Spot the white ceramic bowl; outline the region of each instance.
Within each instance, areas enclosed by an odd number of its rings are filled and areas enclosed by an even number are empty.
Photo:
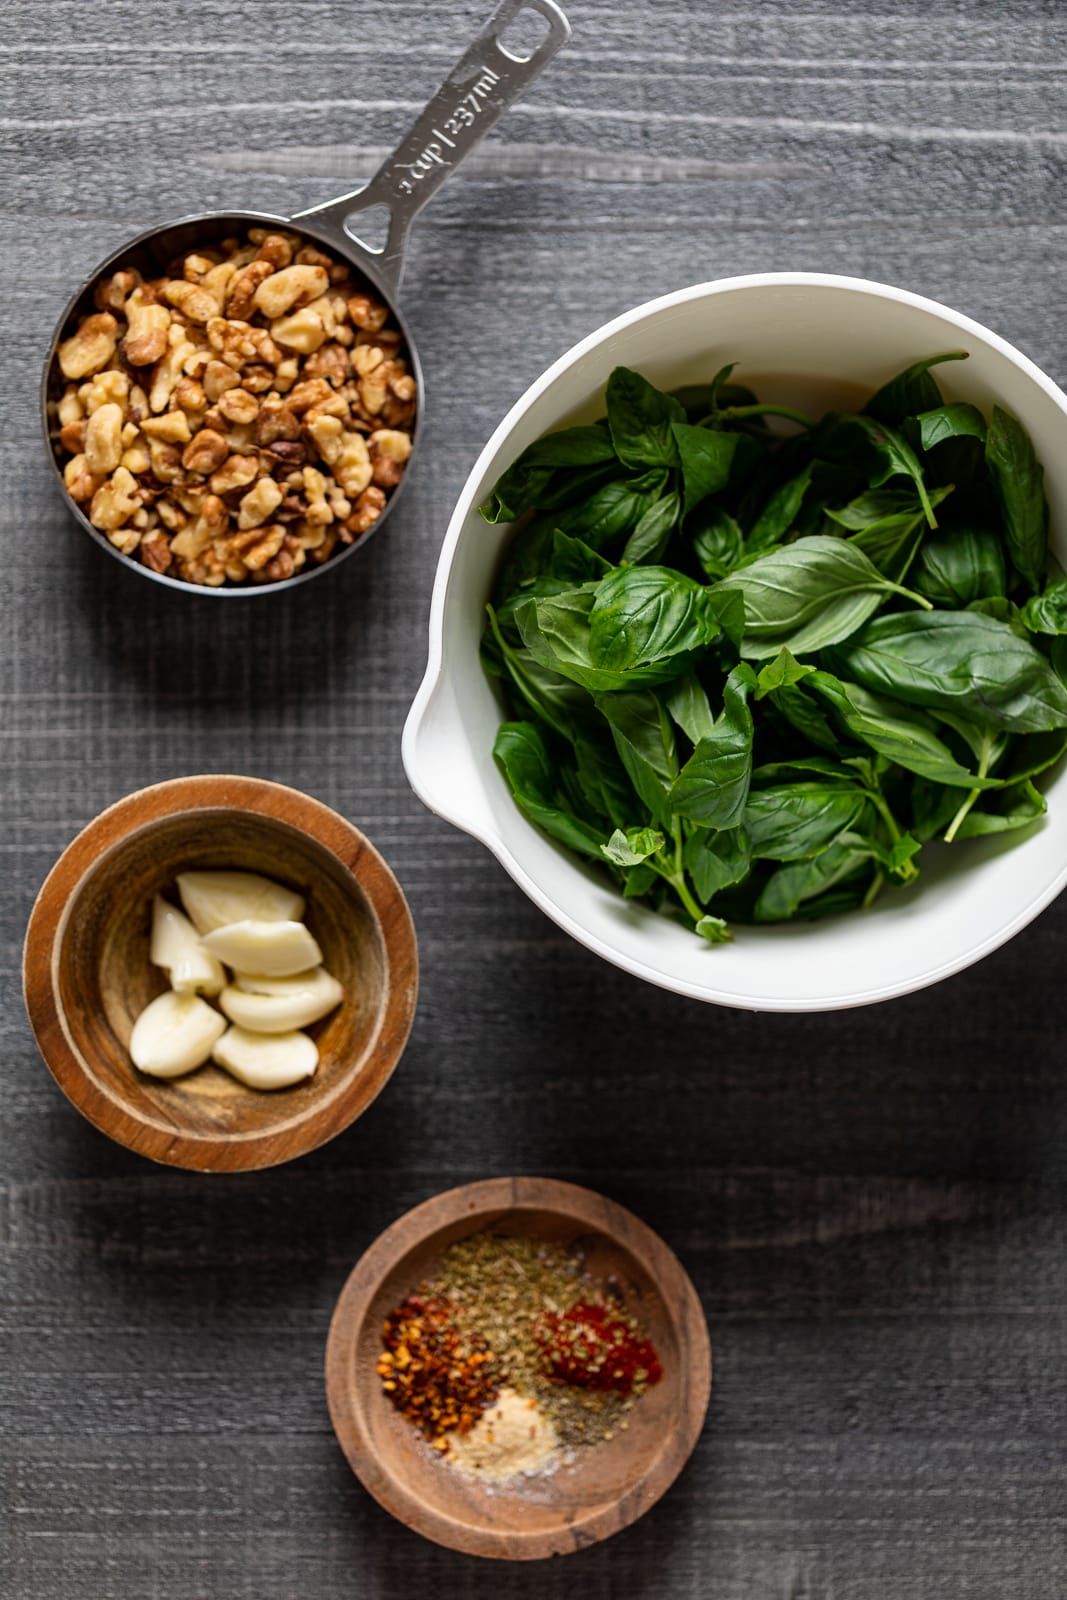
[[[427,671],[404,730],[403,753],[409,780],[426,806],[485,843],[531,899],[578,941],[636,976],[693,998],[752,1010],[815,1011],[865,1004],[913,991],[959,971],[1002,945],[1048,904],[1067,882],[1067,773],[1061,770],[1047,787],[1050,813],[1027,833],[923,851],[924,878],[912,892],[884,894],[873,910],[820,922],[738,928],[733,945],[713,947],[647,908],[621,899],[611,886],[528,823],[515,805],[491,754],[502,703],[479,663],[478,647],[493,574],[511,528],[486,525],[476,510],[499,475],[528,444],[548,430],[601,415],[604,384],[615,365],[631,366],[665,388],[707,379],[722,363],[738,360],[738,377],[767,398],[817,409],[856,402],[855,384],[869,392],[913,360],[950,349],[967,349],[970,359],[937,369],[946,398],[970,400],[987,412],[997,400],[1023,421],[1045,466],[1055,554],[1067,563],[1067,395],[1004,339],[944,306],[895,288],[845,277],[792,273],[756,275],[697,285],[639,306],[580,341],[531,386],[492,435],[466,482],[446,533],[433,593]]]

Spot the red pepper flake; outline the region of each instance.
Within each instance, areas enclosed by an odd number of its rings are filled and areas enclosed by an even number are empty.
[[[595,1391],[612,1390],[625,1395],[642,1393],[644,1389],[660,1381],[663,1369],[652,1341],[638,1335],[629,1321],[613,1313],[604,1305],[579,1301],[564,1313],[546,1313],[539,1322],[534,1334],[544,1354],[546,1370],[550,1376],[569,1385]]]
[[[499,1388],[493,1356],[484,1340],[460,1335],[451,1306],[446,1300],[412,1295],[386,1317],[383,1332],[383,1350],[376,1367],[390,1401],[439,1449],[448,1450],[447,1436],[451,1431],[468,1432],[481,1414],[497,1397]]]

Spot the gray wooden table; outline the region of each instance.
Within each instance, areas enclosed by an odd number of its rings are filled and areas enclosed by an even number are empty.
[[[363,180],[482,20],[482,0],[260,0],[254,5],[6,0],[2,51],[3,531],[0,1159],[0,1591],[7,1600],[223,1600],[634,1597],[644,1600],[1053,1600],[1067,1590],[1067,1266],[1067,1092],[1059,1005],[1067,950],[1067,903],[1056,906],[998,955],[933,991],[872,1010],[814,1018],[763,1018],[700,1007],[631,981],[572,943],[527,902],[482,848],[425,813],[403,779],[398,734],[421,672],[430,581],[450,506],[479,447],[512,399],[574,339],[635,302],[701,278],[790,266],[868,275],[944,299],[1015,341],[1061,382],[1067,377],[1067,18],[1057,0],[765,0],[713,8],[699,0],[571,0],[575,40],[420,223],[405,294],[431,386],[429,440],[406,502],[364,559],[266,609],[186,601],[128,577],[69,523],[50,485],[35,426],[38,361],[72,281],[124,237],[159,217],[235,202],[285,212]],[[393,863],[412,902],[425,975],[413,1040],[393,1083],[361,1123],[307,1160],[265,1175],[211,1179],[154,1168],[99,1136],[66,1104],[39,1061],[21,1012],[21,934],[35,891],[60,849],[100,808],[133,788],[174,774],[241,770],[302,786],[360,823]],[[716,1346],[717,1384],[705,1438],[676,1488],[643,1522],[599,1548],[537,1569],[493,1566],[439,1551],[392,1522],[352,1479],[329,1430],[320,1372],[327,1317],[351,1263],[398,1212],[455,1182],[518,1170],[584,1181],[636,1209],[680,1252],[703,1297]]]

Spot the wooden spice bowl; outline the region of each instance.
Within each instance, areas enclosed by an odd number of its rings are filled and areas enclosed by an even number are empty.
[[[29,921],[24,949],[24,990],[29,1017],[43,1058],[64,1093],[93,1124],[119,1142],[159,1162],[200,1171],[244,1171],[286,1162],[328,1141],[362,1113],[385,1085],[404,1049],[415,1010],[418,974],[415,931],[403,893],[384,860],[359,830],[319,801],[285,786],[246,777],[208,775],[171,780],[131,794],[102,813],[65,849],[40,891]],[[166,1082],[137,1072],[127,1052],[133,1023],[147,1002],[167,987],[166,975],[149,963],[151,904],[157,891],[175,900],[177,873],[190,869],[232,869],[259,872],[298,891],[306,897],[305,921],[322,948],[325,966],[345,988],[342,1005],[310,1029],[321,1055],[315,1076],[292,1088],[268,1093],[248,1089],[211,1063],[184,1078]]]
[[[594,1192],[566,1183],[537,1178],[510,1178],[473,1183],[441,1194],[405,1214],[374,1242],[349,1276],[333,1313],[326,1353],[326,1395],[335,1432],[354,1473],[381,1505],[413,1530],[440,1544],[470,1555],[528,1561],[584,1548],[635,1522],[670,1487],[695,1447],[703,1425],[711,1390],[711,1349],[703,1310],[687,1273],[663,1241],[632,1213]],[[607,1441],[573,1451],[572,1461],[547,1476],[520,1480],[520,1486],[483,1484],[449,1467],[389,1401],[376,1370],[386,1315],[434,1271],[443,1252],[458,1239],[488,1230],[580,1247],[591,1279],[601,1283],[610,1279],[659,1351],[664,1376],[640,1398],[628,1416],[626,1428]]]

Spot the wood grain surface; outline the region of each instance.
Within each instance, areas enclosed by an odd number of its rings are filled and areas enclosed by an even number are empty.
[[[503,412],[550,360],[611,315],[658,292],[732,272],[793,267],[860,273],[943,299],[1013,340],[1061,383],[1067,378],[1067,14],[1056,0],[727,0],[568,0],[575,39],[419,221],[403,293],[430,390],[420,473],[381,538],[337,575],[269,607],[199,606],[128,577],[69,522],[53,490],[37,431],[38,367],[73,281],[126,235],[164,216],[234,203],[287,212],[365,179],[484,19],[481,0],[260,0],[259,5],[6,0],[1,48],[3,555],[0,1194],[0,1591],[6,1600],[413,1600],[616,1600],[1049,1600],[1067,1591],[1067,1090],[1060,1014],[1067,903],[1060,902],[995,957],[932,991],[869,1011],[796,1019],[715,1011],[633,982],[572,943],[528,903],[481,847],[424,813],[404,782],[398,734],[423,668],[428,593],[447,514],[476,453]],[[72,1111],[40,1062],[21,1008],[18,953],[32,899],[60,850],[100,808],[143,783],[204,770],[246,772],[303,787],[352,819],[387,856],[410,899],[420,938],[423,988],[411,1044],[388,1089],[353,1129],[290,1168],[227,1178],[163,1171],[113,1145]],[[705,1437],[672,1492],[632,1529],[559,1565],[499,1566],[441,1551],[400,1527],[354,1482],[330,1429],[320,1373],[329,1312],[355,1259],[399,1212],[452,1183],[519,1171],[575,1179],[629,1206],[661,1234],[691,1272],[716,1335],[716,1389]]]

